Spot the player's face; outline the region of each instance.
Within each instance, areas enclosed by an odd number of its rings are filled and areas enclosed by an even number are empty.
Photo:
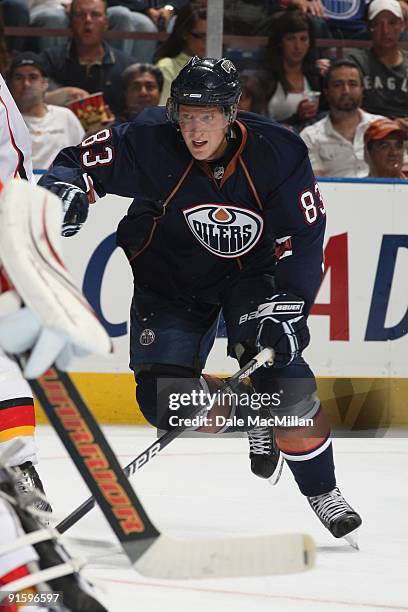
[[[192,155],[195,159],[209,161],[217,159],[223,155],[227,146],[226,135],[228,127],[228,121],[226,116],[220,107],[196,107],[184,105],[180,105],[178,111],[178,119],[181,132],[187,147]]]
[[[333,70],[325,92],[330,109],[347,112],[353,111],[362,105],[363,87],[359,73],[357,69],[350,67],[343,66]]]
[[[206,42],[207,22],[203,19],[199,19],[189,32],[185,33],[185,44],[184,49],[188,54],[192,56],[196,55],[199,57],[205,57],[206,53]]]
[[[144,108],[152,106],[158,105],[160,98],[160,93],[155,76],[147,72],[143,73],[135,73],[131,78],[125,93],[125,100],[127,111],[131,115],[141,112]]]
[[[391,12],[386,10],[384,10],[377,14],[375,18],[369,22],[369,29],[373,42],[373,46],[379,49],[385,49],[383,50],[391,49],[397,46],[401,34],[404,29],[404,22]]]
[[[28,112],[33,106],[42,102],[48,85],[48,82],[39,69],[33,66],[26,65],[17,68],[14,72],[10,82],[10,90],[17,105],[21,112]]]
[[[404,151],[404,142],[399,138],[392,135],[382,140],[372,142],[369,152],[369,161],[371,174],[378,177],[393,178],[399,178],[401,175],[401,171],[403,163]]]
[[[304,31],[289,33],[284,35],[281,43],[284,62],[290,65],[297,65],[301,63],[308,51],[310,45],[310,41],[308,31]]]
[[[91,46],[95,44],[99,44],[102,40],[108,28],[108,19],[106,13],[105,6],[102,0],[76,0],[73,4],[71,11],[71,25],[74,39],[84,45]]]

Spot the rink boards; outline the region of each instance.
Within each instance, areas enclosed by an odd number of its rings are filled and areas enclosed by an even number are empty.
[[[408,205],[408,184],[403,182],[331,180],[320,182],[328,217],[325,245],[325,276],[309,320],[313,343],[304,354],[318,377],[319,391],[334,424],[357,429],[369,427],[408,426],[408,412],[404,398],[408,398]],[[87,223],[78,235],[63,241],[67,264],[111,336],[115,346],[115,356],[110,362],[92,356],[72,364],[73,377],[101,421],[108,423],[138,423],[143,421],[134,401],[134,380],[128,369],[128,313],[132,292],[132,278],[130,268],[122,252],[115,247],[115,228],[131,202],[127,199],[109,195],[92,206]],[[234,372],[235,362],[225,356],[225,341],[221,324],[218,337],[205,371],[222,375]]]

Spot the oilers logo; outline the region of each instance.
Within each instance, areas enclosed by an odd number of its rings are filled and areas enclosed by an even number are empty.
[[[253,248],[260,238],[263,227],[263,218],[254,211],[227,204],[223,205],[217,204],[202,204],[183,211],[187,223],[194,236],[205,248],[215,255],[225,258],[234,258],[246,254]]]

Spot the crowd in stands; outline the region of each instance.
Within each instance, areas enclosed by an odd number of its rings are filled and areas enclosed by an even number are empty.
[[[402,178],[407,167],[406,141],[408,137],[408,54],[401,43],[408,40],[408,0],[224,0],[224,33],[245,36],[258,35],[267,37],[267,43],[256,66],[238,61],[243,87],[240,109],[265,115],[299,133],[307,145],[315,174],[319,176]],[[102,127],[130,121],[146,107],[166,103],[172,81],[192,55],[205,56],[207,24],[205,0],[173,0],[167,3],[154,0],[0,0],[0,72],[6,76],[11,91],[32,135],[34,167],[47,168],[61,147],[75,144]],[[72,36],[4,37],[4,26],[69,28]],[[318,49],[316,38],[343,38],[349,43],[342,59],[335,61],[331,47]],[[166,32],[165,40],[106,36],[109,30],[148,33]],[[365,48],[352,47],[355,40],[367,40]],[[96,114],[90,122],[87,112]]]

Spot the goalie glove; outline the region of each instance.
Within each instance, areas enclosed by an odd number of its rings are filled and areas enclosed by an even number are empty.
[[[77,186],[69,183],[61,182],[56,182],[46,188],[61,199],[63,207],[63,218],[61,234],[65,237],[69,237],[75,235],[80,229],[86,220],[88,215],[89,201],[88,194]]]
[[[256,342],[258,350],[268,347],[273,349],[275,354],[273,366],[278,368],[287,366],[297,357],[301,355],[302,351],[309,345],[310,337],[306,317],[303,313],[305,305],[303,300],[292,294],[274,294],[267,302],[258,306],[257,318],[259,322]]]

